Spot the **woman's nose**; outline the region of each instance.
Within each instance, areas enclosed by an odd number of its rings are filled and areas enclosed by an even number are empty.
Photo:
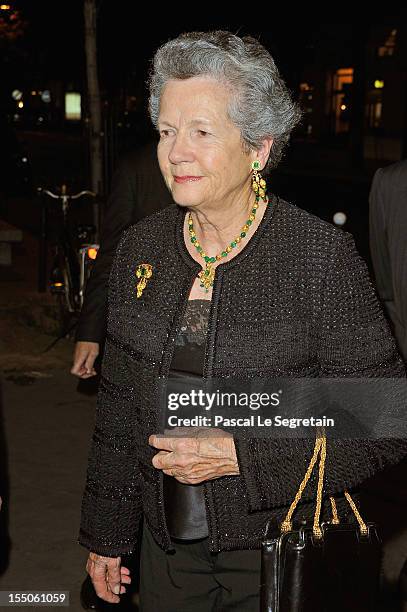
[[[169,161],[175,164],[185,162],[190,162],[194,160],[194,157],[192,149],[188,140],[185,136],[178,133],[173,142],[169,154]]]

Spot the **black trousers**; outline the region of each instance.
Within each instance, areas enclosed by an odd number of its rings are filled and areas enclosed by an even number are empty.
[[[261,555],[260,550],[229,551],[218,553],[210,553],[208,546],[208,538],[192,541],[174,541],[175,552],[165,553],[154,540],[148,527],[144,524],[141,548],[140,579],[140,612],[215,612],[235,610],[239,612],[259,612],[260,569]]]

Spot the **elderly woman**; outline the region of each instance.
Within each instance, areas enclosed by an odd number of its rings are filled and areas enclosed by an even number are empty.
[[[282,520],[303,476],[312,453],[312,440],[235,439],[229,434],[210,436],[211,430],[182,438],[159,436],[159,379],[182,375],[221,379],[235,377],[403,376],[403,367],[370,284],[366,268],[355,251],[351,237],[271,193],[261,175],[277,165],[300,114],[267,50],[255,39],[219,32],[184,34],[162,46],[155,55],[150,84],[150,114],[160,134],[158,153],[160,168],[176,205],[142,220],[123,234],[110,275],[108,335],[85,493],[79,542],[90,550],[87,568],[100,598],[116,603],[130,581],[129,570],[121,565],[121,556],[134,551],[142,517],[140,609],[150,611],[257,610],[259,603],[260,544],[267,519]],[[406,451],[395,443],[349,441],[346,447],[338,442],[329,454],[324,499],[358,485],[380,467],[399,460]],[[311,487],[304,499],[299,516],[308,517],[316,489]]]

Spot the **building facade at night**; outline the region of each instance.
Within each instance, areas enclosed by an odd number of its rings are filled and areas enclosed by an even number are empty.
[[[305,142],[322,144],[350,152],[353,159],[362,158],[369,162],[395,161],[400,159],[406,154],[407,114],[407,44],[403,24],[395,22],[386,24],[362,27],[338,25],[328,25],[325,32],[321,27],[321,37],[315,41],[313,58],[304,68],[299,89],[299,97],[305,112],[303,124],[298,137]]]

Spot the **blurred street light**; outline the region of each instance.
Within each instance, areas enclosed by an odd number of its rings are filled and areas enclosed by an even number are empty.
[[[346,223],[347,219],[347,215],[343,212],[336,212],[333,216],[333,220],[335,225],[339,226],[339,227],[344,225]]]
[[[65,94],[65,119],[70,120],[79,121],[81,118],[81,94],[76,92],[69,92]]]
[[[49,90],[45,90],[41,92],[40,91],[41,99],[42,101],[47,104],[51,102],[51,94]]]
[[[23,95],[23,92],[20,90],[16,89],[12,91],[12,98],[17,101],[22,99]]]
[[[0,4],[0,38],[10,43],[13,43],[24,35],[28,23],[24,21],[19,10],[17,10],[9,4]]]

